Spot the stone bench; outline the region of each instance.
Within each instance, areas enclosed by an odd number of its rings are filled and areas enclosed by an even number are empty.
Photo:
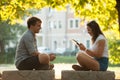
[[[54,72],[55,74],[54,70],[22,70],[20,71],[16,70],[14,71],[3,71],[2,76],[2,80],[55,80],[55,77]]]
[[[67,70],[63,70],[61,73],[61,80],[115,80],[115,73],[111,71],[79,71]]]

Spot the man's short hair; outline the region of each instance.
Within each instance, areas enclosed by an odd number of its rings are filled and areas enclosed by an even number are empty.
[[[40,19],[36,17],[30,17],[27,21],[27,25],[29,29],[32,24],[33,26],[37,23],[36,22],[40,21],[38,22],[42,23],[41,19]]]

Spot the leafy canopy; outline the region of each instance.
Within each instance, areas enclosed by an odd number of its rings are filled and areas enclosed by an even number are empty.
[[[23,18],[24,15],[30,16],[31,15],[30,13],[30,9],[40,9],[44,7],[51,7],[55,8],[59,10],[62,10],[66,8],[66,5],[70,4],[71,8],[75,11],[75,14],[83,19],[83,20],[86,19],[90,20],[93,19],[97,20],[100,24],[104,26],[104,30],[110,29],[113,28],[111,25],[116,24],[118,24],[117,19],[118,15],[117,17],[117,12],[115,8],[116,2],[115,0],[1,0],[0,3],[0,19],[1,21],[5,20],[9,20],[13,23],[15,23],[19,21]]]

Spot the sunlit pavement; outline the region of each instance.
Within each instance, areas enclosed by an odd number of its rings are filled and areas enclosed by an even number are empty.
[[[56,79],[60,79],[61,77],[61,71],[64,70],[74,70],[72,68],[72,64],[67,64],[61,63],[63,64],[54,64],[55,76]],[[8,64],[0,64],[0,71],[2,74],[2,71],[9,70],[17,70],[14,65]],[[111,70],[108,68],[109,71],[115,71],[115,76],[116,74],[115,78],[117,79],[120,79],[120,69],[119,71],[113,70]]]
[[[53,64],[56,66],[54,67],[55,73],[55,77],[56,79],[60,79],[61,77],[61,71],[64,70],[72,70],[72,64],[66,64],[62,63],[64,64]]]

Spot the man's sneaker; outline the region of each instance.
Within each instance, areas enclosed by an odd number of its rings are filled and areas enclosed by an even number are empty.
[[[49,66],[49,70],[52,70],[54,68],[54,64],[50,64]]]

